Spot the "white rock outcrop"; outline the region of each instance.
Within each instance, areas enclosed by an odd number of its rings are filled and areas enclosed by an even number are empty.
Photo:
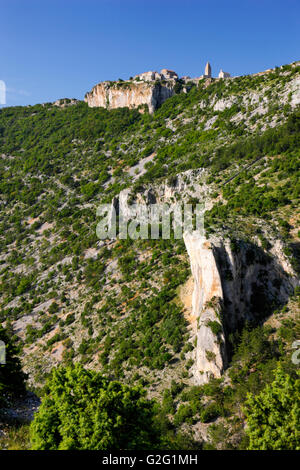
[[[101,107],[111,109],[126,107],[131,109],[136,108],[142,105],[147,105],[150,113],[153,113],[163,102],[174,94],[174,89],[175,81],[168,81],[164,83],[159,83],[146,80],[145,81],[119,82],[102,82],[93,87],[91,91],[86,94],[84,99],[90,107]]]
[[[184,234],[184,240],[190,260],[191,269],[194,279],[194,288],[192,298],[192,315],[197,343],[195,354],[195,363],[193,367],[194,378],[197,384],[207,383],[211,377],[220,377],[226,364],[225,339],[223,328],[220,316],[223,299],[223,293],[221,279],[217,266],[211,243],[196,232]],[[218,328],[219,324],[219,333],[215,334],[212,327]]]
[[[293,268],[284,253],[284,247],[281,241],[270,238],[271,249],[267,252],[254,242],[239,240],[231,240],[220,235],[206,239],[202,233],[194,231],[184,233],[183,237],[189,258],[194,283],[189,321],[192,327],[192,339],[197,341],[192,356],[194,363],[192,370],[195,384],[207,383],[211,377],[220,377],[227,366],[228,358],[228,335],[244,325],[246,321],[258,323],[267,318],[278,305],[285,303],[299,282]],[[121,212],[126,219],[135,219],[135,214],[131,207],[131,201],[146,206],[157,203],[165,203],[169,205],[177,201],[177,195],[181,201],[188,201],[190,197],[196,197],[199,202],[204,201],[207,195],[207,188],[202,179],[206,170],[198,169],[184,172],[158,185],[150,184],[140,190],[133,198],[129,188],[122,190],[118,196],[114,197],[111,206],[111,211],[115,210],[118,216]],[[207,210],[210,204],[205,204]]]
[[[250,242],[225,240],[215,237],[208,240],[196,232],[184,233],[184,240],[190,260],[191,269],[194,280],[191,317],[194,337],[197,341],[193,356],[194,360],[193,373],[196,384],[202,384],[208,382],[211,377],[220,377],[227,365],[226,336],[241,326],[247,321],[254,322],[260,321],[272,312],[270,307],[285,303],[299,282],[296,274],[283,252],[283,245],[276,239],[269,255],[259,247]]]

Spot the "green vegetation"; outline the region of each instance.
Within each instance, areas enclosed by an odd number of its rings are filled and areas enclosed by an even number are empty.
[[[115,381],[109,381],[94,371],[84,369],[81,365],[75,367],[59,368],[53,371],[45,386],[45,394],[38,412],[30,426],[30,436],[32,449],[37,450],[109,450],[113,449],[132,450],[141,450],[167,448],[187,448],[195,446],[190,438],[179,433],[176,437],[171,430],[172,426],[162,414],[157,404],[152,400],[145,399],[145,391],[137,387],[130,387]]]
[[[29,425],[27,424],[10,424],[6,431],[7,434],[4,436],[0,436],[0,449],[2,450],[6,449],[7,450],[30,450]]]
[[[90,108],[83,102],[61,108],[50,104],[0,109],[0,249],[0,324],[0,336],[8,346],[8,367],[0,366],[1,407],[9,403],[14,391],[25,391],[19,356],[33,383],[44,384],[50,373],[42,406],[31,428],[33,448],[108,448],[116,446],[132,449],[140,446],[173,449],[202,447],[192,437],[197,422],[210,424],[206,448],[247,449],[256,437],[244,431],[245,420],[259,419],[243,409],[249,392],[256,408],[263,404],[265,420],[273,419],[273,408],[269,410],[264,396],[273,396],[278,362],[283,371],[285,386],[295,387],[295,367],[291,362],[292,344],[299,336],[297,290],[285,307],[266,297],[259,284],[273,255],[270,250],[276,240],[283,244],[283,252],[296,270],[300,269],[298,220],[300,107],[292,107],[291,82],[299,76],[299,66],[286,66],[268,74],[213,81],[208,87],[204,82],[188,87],[188,93],[182,93],[182,84],[178,84],[175,95],[169,99],[152,115],[135,110]],[[206,234],[230,240],[231,251],[236,258],[246,243],[245,264],[253,267],[257,260],[253,245],[260,245],[260,270],[246,314],[257,323],[239,325],[238,331],[229,332],[222,311],[208,325],[219,341],[223,326],[230,364],[223,379],[214,379],[202,386],[193,386],[192,371],[194,346],[179,292],[191,273],[183,240],[114,240],[100,243],[96,235],[96,208],[101,203],[109,203],[122,189],[130,188],[130,201],[145,197],[149,188],[154,194],[160,184],[160,194],[165,194],[164,185],[170,187],[171,201],[197,203],[205,198],[212,206],[205,214]],[[3,447],[29,448],[27,427],[13,426],[9,440]],[[142,421],[139,434],[125,432],[134,405]],[[111,407],[111,424],[105,420],[106,407],[99,408],[102,396]],[[224,262],[224,277],[229,283],[235,274]],[[70,394],[58,395],[63,386],[78,397],[75,407]],[[180,176],[186,190],[177,190],[178,174],[187,171]],[[141,390],[141,385],[156,401],[147,401]],[[261,323],[271,314],[275,327]],[[257,436],[268,449],[268,435]],[[282,442],[277,445],[294,447],[296,441]],[[148,430],[142,427],[143,418],[149,425]],[[100,434],[99,422],[107,430]],[[213,362],[215,358],[208,352],[207,359]],[[118,87],[128,86],[120,80]],[[281,280],[275,279],[279,290]]]
[[[174,424],[180,428],[183,424],[192,425],[198,422],[209,423],[218,420],[209,426],[210,443],[205,443],[205,448],[232,449],[258,449],[287,448],[296,448],[299,443],[299,438],[295,424],[299,418],[299,379],[297,379],[297,366],[291,362],[291,342],[283,344],[280,338],[275,339],[271,327],[255,327],[248,325],[232,339],[234,346],[234,353],[226,375],[230,377],[230,385],[225,385],[224,379],[211,379],[209,383],[199,386],[184,387],[179,395],[172,395],[171,390],[166,389],[163,396],[163,405],[167,413],[172,414]],[[288,427],[290,434],[290,443],[284,442],[284,438],[289,432],[284,433]],[[249,432],[245,432],[245,419],[249,424]],[[278,363],[280,372],[280,384],[278,380]],[[294,326],[297,330],[299,323],[299,319]],[[269,422],[270,429],[264,427]],[[273,422],[277,424],[272,427]]]
[[[78,365],[72,368],[54,370],[46,385],[47,389],[47,394],[43,399],[41,406],[31,425],[31,434],[32,448],[36,450],[73,449],[81,450],[86,449],[96,450],[119,449],[131,450],[136,449],[147,449],[157,446],[158,442],[153,422],[153,403],[144,399],[141,390],[123,385],[117,382],[110,382],[94,371],[88,371]]]
[[[295,379],[289,375],[284,373],[282,369],[278,368],[275,373],[275,378],[273,382],[265,387],[265,389],[256,396],[250,395],[247,400],[245,406],[246,421],[247,425],[246,431],[249,438],[249,450],[300,450],[300,439],[299,424],[300,412],[299,405],[300,383],[299,378]]]

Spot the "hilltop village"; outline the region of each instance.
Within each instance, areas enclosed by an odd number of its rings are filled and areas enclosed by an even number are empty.
[[[217,79],[213,79],[211,64],[207,62],[205,68],[204,74],[198,77],[194,78],[187,76],[179,77],[175,71],[167,69],[162,69],[159,74],[157,71],[148,71],[129,78],[129,80],[107,81],[101,82],[92,88],[92,90],[85,95],[85,100],[90,107],[103,107],[109,109],[124,107],[135,108],[142,108],[146,105],[150,113],[153,113],[165,100],[174,95],[182,85],[182,91],[187,92],[187,87],[183,85],[193,84],[197,84],[202,80],[208,80],[208,84],[213,80],[229,78],[230,74],[221,69]]]

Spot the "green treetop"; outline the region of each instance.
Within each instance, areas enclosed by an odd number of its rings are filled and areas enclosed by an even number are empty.
[[[98,450],[117,449],[125,450],[153,448],[157,445],[155,427],[153,423],[154,413],[153,409],[154,403],[144,398],[144,393],[139,387],[130,387],[115,381],[110,381],[94,371],[85,369],[77,364],[71,367],[54,369],[47,383],[45,396],[42,401],[41,406],[31,425],[31,441],[33,450],[75,449],[79,450],[84,449]]]
[[[299,398],[300,394],[300,381],[285,373],[279,366],[275,374],[275,380],[256,396],[249,394],[244,409],[246,415],[247,425],[246,432],[249,437],[249,450],[300,450],[300,432],[299,428],[300,414]]]

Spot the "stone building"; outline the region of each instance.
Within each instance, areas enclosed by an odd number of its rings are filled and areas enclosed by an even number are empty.
[[[212,71],[211,66],[209,62],[207,62],[205,68],[204,75],[202,75],[195,79],[192,80],[196,81],[194,80],[200,80],[204,78],[212,78]]]
[[[162,69],[160,73],[163,79],[170,80],[175,79],[173,80],[178,80],[178,74],[175,72],[171,70],[166,69]]]
[[[134,80],[139,79],[137,80],[149,81],[161,80],[161,76],[158,72],[154,71],[148,71],[150,72],[145,72],[135,76],[134,79]]]
[[[175,72],[171,70],[167,69],[162,69],[160,73],[153,71],[145,72],[135,76],[133,80],[142,80],[147,82],[159,80],[178,80],[178,74]]]
[[[224,72],[221,68],[218,76],[220,78],[228,78],[230,77],[230,73],[226,72]]]
[[[206,78],[211,78],[211,66],[209,62],[206,63],[206,64],[204,76]]]

